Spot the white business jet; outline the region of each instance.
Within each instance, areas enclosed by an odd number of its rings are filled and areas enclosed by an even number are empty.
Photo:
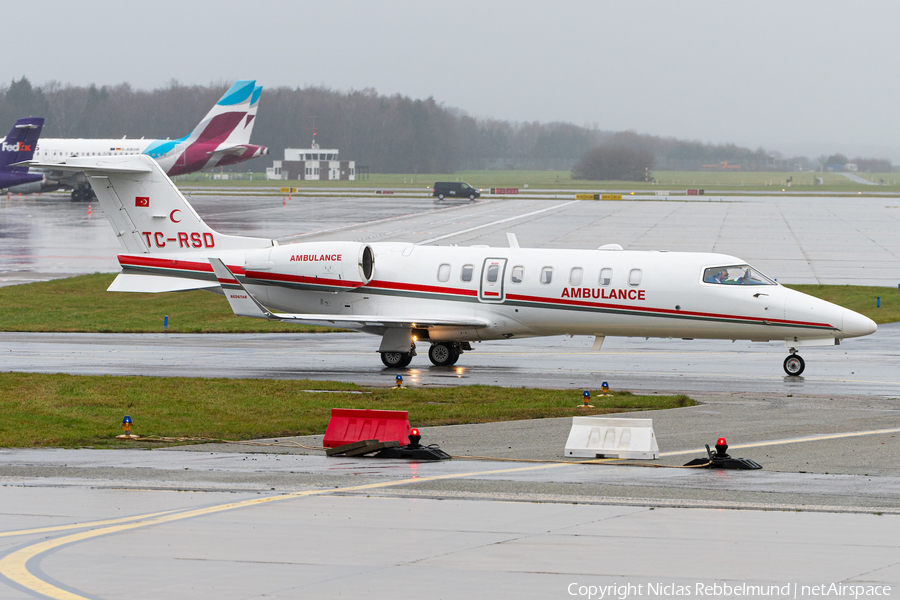
[[[372,243],[326,241],[280,244],[275,240],[224,235],[206,225],[152,157],[140,156],[70,159],[65,167],[85,172],[126,253],[117,256],[123,270],[108,290],[123,292],[158,292],[203,289],[224,293],[236,315],[288,322],[339,326],[382,336],[379,352],[386,367],[404,368],[416,354],[417,344],[430,343],[429,358],[436,366],[452,366],[474,341],[568,334],[595,336],[594,349],[599,350],[606,336],[784,341],[790,350],[783,367],[788,376],[799,376],[806,366],[797,348],[839,344],[842,339],[875,333],[877,325],[866,316],[784,287],[738,258],[721,254],[622,250],[617,244],[590,250],[521,248],[510,233],[510,247],[443,247],[394,242]]]

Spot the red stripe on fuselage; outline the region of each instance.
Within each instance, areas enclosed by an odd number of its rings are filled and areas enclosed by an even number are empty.
[[[435,286],[430,286],[415,284],[377,280],[372,280],[366,287],[392,290],[407,291],[411,291],[446,294],[476,297],[477,291],[473,290]]]
[[[179,259],[168,259],[129,255],[119,255],[117,258],[121,266],[149,267],[162,268],[185,271],[185,272],[196,271],[212,273],[213,271],[212,266],[207,262],[198,262]],[[233,274],[244,275],[245,273],[243,267],[233,266],[228,266]]]
[[[769,319],[758,317],[687,311],[638,306],[578,301],[520,295],[507,294],[507,300],[514,300],[547,303],[559,305],[634,311],[671,316],[686,316],[725,319],[736,319],[759,323],[767,323],[812,326],[839,329],[829,324],[810,322],[794,321],[778,319]]]
[[[274,273],[251,271],[246,271],[245,275],[249,278],[273,281],[280,281],[292,283],[301,283],[319,285],[354,288],[363,286],[363,282],[357,282],[345,280],[325,279],[327,278],[312,276],[298,276],[280,273]]]

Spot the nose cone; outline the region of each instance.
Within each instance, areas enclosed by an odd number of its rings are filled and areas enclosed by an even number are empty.
[[[877,329],[877,324],[870,318],[845,308],[842,321],[842,329],[843,337],[858,337],[873,334]]]

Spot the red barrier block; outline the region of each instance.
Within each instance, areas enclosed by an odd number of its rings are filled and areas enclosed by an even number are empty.
[[[332,409],[331,417],[324,437],[323,446],[332,448],[363,440],[376,439],[380,442],[397,441],[402,445],[410,444],[408,436],[411,430],[408,418],[408,411],[373,410],[363,409]]]

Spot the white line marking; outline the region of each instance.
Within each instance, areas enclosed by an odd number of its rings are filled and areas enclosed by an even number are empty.
[[[418,245],[422,245],[438,241],[444,239],[464,234],[473,231],[499,224],[527,217],[549,211],[562,208],[566,206],[580,202],[582,202],[578,200],[568,202],[552,206],[527,213],[495,221],[459,231],[415,243]]]

